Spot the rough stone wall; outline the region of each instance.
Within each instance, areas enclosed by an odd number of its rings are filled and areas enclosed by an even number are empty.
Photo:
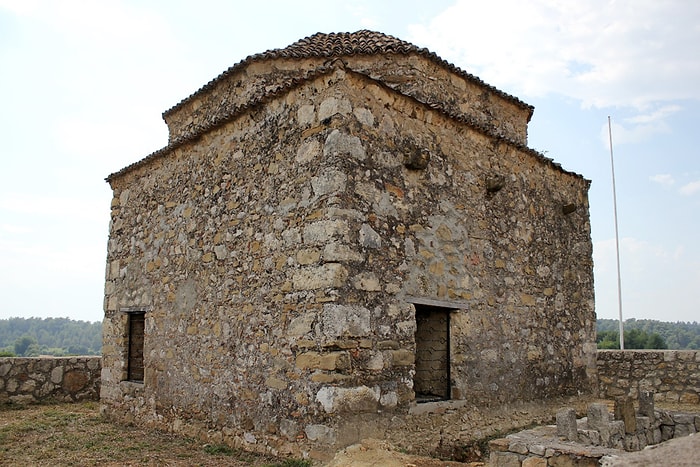
[[[99,399],[101,364],[101,358],[97,356],[91,357],[74,357],[0,358],[0,403],[18,403],[22,404],[43,402],[48,400],[70,402]]]
[[[587,181],[544,162],[535,154],[492,138],[382,84],[340,67],[243,113],[194,140],[110,180],[114,193],[105,292],[102,398],[105,414],[183,432],[218,430],[227,442],[253,449],[287,452],[347,445],[368,434],[363,428],[389,433],[412,407],[416,325],[412,299],[434,300],[451,309],[452,398],[474,405],[493,405],[590,391],[595,383],[595,326]],[[146,309],[145,383],[126,382],[126,310]]]
[[[358,55],[339,58],[351,69],[364,74],[423,102],[438,106],[449,112],[490,129],[493,133],[523,145],[527,145],[527,130],[531,109],[490,91],[466,78],[452,73],[448,80],[436,81],[433,77],[447,74],[444,66],[428,60],[417,54],[399,57],[389,55],[384,57]],[[290,59],[280,58],[260,63],[255,61],[244,67],[240,67],[222,77],[216,84],[198,92],[197,98],[190,98],[164,113],[164,118],[168,124],[170,141],[174,141],[192,134],[239,108],[258,101],[272,90],[283,87],[332,66],[327,58]]]
[[[700,351],[687,350],[598,350],[597,357],[600,397],[613,398],[619,396],[630,396],[637,399],[640,391],[654,392],[657,401],[690,404],[700,404]]]

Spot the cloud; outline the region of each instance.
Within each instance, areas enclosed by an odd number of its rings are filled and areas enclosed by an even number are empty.
[[[674,186],[676,184],[676,180],[673,175],[669,174],[658,174],[649,177],[649,180],[660,185],[668,187]],[[700,192],[700,180],[696,180],[694,181],[688,182],[682,185],[678,190],[679,193],[686,196],[691,196],[696,193]]]
[[[13,224],[0,224],[0,232],[10,234],[27,234],[33,232],[32,228],[26,226]]]
[[[688,196],[694,195],[696,193],[700,192],[700,180],[698,180],[686,184],[680,188],[680,189],[681,194]]]
[[[22,16],[27,16],[35,13],[39,8],[39,2],[36,0],[0,0],[0,8],[7,10],[17,15]]]
[[[89,115],[60,116],[52,123],[51,134],[55,143],[54,147],[70,158],[82,163],[97,164],[104,173],[100,176],[106,176],[166,145],[168,136],[167,127],[158,117],[158,109],[153,104],[149,107],[136,105],[129,107],[115,107],[109,119],[99,118],[89,119]]]
[[[656,122],[665,120],[668,117],[682,110],[682,107],[678,105],[667,105],[647,113],[644,113],[625,119],[625,121],[633,124],[642,124],[640,125],[652,124]]]
[[[518,95],[541,96],[553,93],[575,98],[585,107],[632,107],[642,110],[657,108],[659,102],[686,99],[700,99],[700,63],[691,44],[700,43],[700,2],[689,2],[685,0],[624,2],[559,2],[552,0],[497,0],[486,2],[460,0],[425,26],[417,25],[410,28],[413,41],[426,46],[488,82]]]
[[[377,29],[380,23],[379,19],[375,16],[371,14],[369,9],[367,5],[363,4],[350,4],[345,6],[350,14],[358,19],[360,24],[365,28],[370,29]]]
[[[649,177],[650,181],[657,183],[664,186],[670,186],[674,185],[675,181],[672,175],[668,174],[658,174]]]
[[[625,144],[631,144],[644,142],[649,140],[657,134],[669,133],[671,131],[669,126],[665,121],[655,120],[647,123],[635,124],[634,121],[630,124],[621,124],[614,121],[611,124],[612,138],[614,146]],[[601,141],[608,147],[610,137],[608,125],[606,123],[601,126],[600,135]],[[630,121],[626,118],[625,122]]]
[[[150,43],[158,42],[164,44],[172,37],[171,32],[161,17],[148,11],[125,2],[96,2],[88,0],[63,0],[59,2],[48,0],[0,0],[0,7],[26,18],[30,17],[40,22],[45,26],[82,43],[89,37],[89,41],[92,46],[104,45],[137,46],[146,41]]]
[[[23,193],[4,193],[0,199],[0,212],[4,212],[3,217],[10,213],[33,216],[41,218],[68,218],[72,220],[85,219],[93,219],[104,215],[104,204],[102,199],[88,199],[76,197],[63,196],[35,195]]]
[[[617,145],[621,144],[640,143],[649,140],[659,134],[666,134],[671,132],[670,125],[666,122],[669,117],[682,110],[682,107],[678,105],[663,105],[663,106],[649,110],[624,119],[622,124],[613,119],[611,124],[612,128],[613,144]],[[601,126],[601,138],[607,146],[609,143],[609,132],[607,124]]]

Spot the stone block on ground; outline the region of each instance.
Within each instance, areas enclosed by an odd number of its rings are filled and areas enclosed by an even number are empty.
[[[633,401],[631,397],[625,396],[627,397],[620,397],[615,399],[615,408],[614,412],[615,420],[623,420],[626,434],[632,434],[636,432],[636,417],[634,409]]]
[[[556,412],[557,435],[563,437],[569,441],[578,441],[578,434],[576,418],[576,411],[572,408],[565,408]]]

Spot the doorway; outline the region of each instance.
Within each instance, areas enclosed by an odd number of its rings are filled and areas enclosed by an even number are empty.
[[[414,304],[415,308],[416,326],[415,340],[416,346],[414,388],[417,403],[445,400],[449,400],[451,395],[450,386],[450,313],[451,309],[442,307]]]

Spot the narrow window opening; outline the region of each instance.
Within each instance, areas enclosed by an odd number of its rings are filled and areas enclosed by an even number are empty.
[[[416,329],[415,338],[416,346],[414,388],[417,403],[451,399],[450,379],[450,309],[441,307],[415,304],[416,314]]]
[[[144,340],[145,318],[145,312],[132,312],[128,313],[128,348],[127,371],[127,381],[143,382],[144,378]]]

